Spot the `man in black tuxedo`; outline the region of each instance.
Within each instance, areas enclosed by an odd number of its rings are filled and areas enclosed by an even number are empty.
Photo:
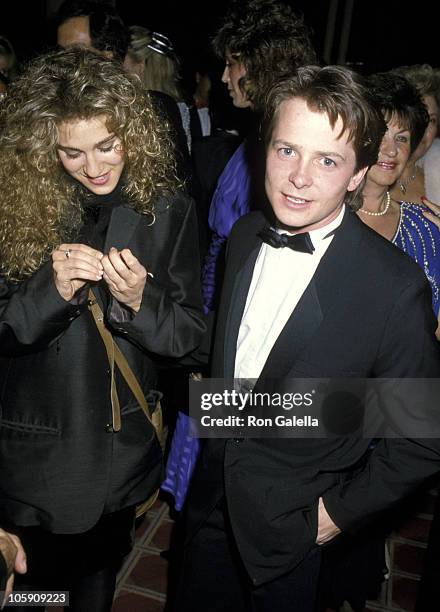
[[[396,248],[362,223],[350,209],[359,207],[358,199],[366,170],[375,162],[384,130],[383,122],[368,97],[360,77],[341,67],[304,67],[296,75],[276,85],[268,95],[266,140],[267,146],[266,191],[273,213],[270,226],[262,213],[256,211],[240,219],[233,228],[228,247],[227,263],[213,356],[213,378],[257,379],[258,389],[264,391],[275,378],[280,385],[293,378],[439,378],[440,371],[439,354],[434,334],[437,323],[432,313],[429,286],[420,268]],[[438,440],[383,439],[365,462],[369,442],[365,437],[343,437],[288,439],[258,438],[206,440],[188,502],[188,533],[183,572],[176,600],[178,612],[248,611],[313,612],[322,546],[341,533],[352,534],[404,497],[439,469],[440,445]],[[292,248],[282,248],[291,234],[295,243]]]

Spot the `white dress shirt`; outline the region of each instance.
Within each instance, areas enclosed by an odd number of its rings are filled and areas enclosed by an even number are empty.
[[[286,247],[277,249],[263,243],[256,261],[238,336],[235,366],[235,379],[258,379],[271,350],[313,276],[321,260],[333,238],[333,231],[341,224],[345,209],[345,205],[337,217],[326,226],[309,232],[315,250],[312,254],[298,252]]]

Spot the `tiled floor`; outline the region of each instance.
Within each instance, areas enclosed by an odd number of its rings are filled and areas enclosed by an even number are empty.
[[[159,499],[138,525],[136,531],[136,536],[134,549],[126,561],[118,577],[116,594],[112,612],[166,612],[166,596],[170,570],[167,555],[160,555],[164,551],[169,551],[175,523],[170,516],[168,503],[163,499]],[[365,612],[399,612],[410,611],[414,609],[416,582],[405,580],[397,574],[400,566],[397,562],[399,557],[395,551],[395,574],[393,581],[384,583],[382,596],[378,602],[370,602]],[[423,527],[420,517],[415,517],[410,521],[406,521],[398,532],[398,536],[402,539],[404,535],[415,539]],[[412,565],[404,567],[406,576],[408,571],[415,571],[413,565],[420,571],[420,559],[405,558],[405,563],[411,561]],[[386,593],[392,585],[392,597],[386,597]],[[352,610],[348,606],[339,611]],[[422,532],[427,537],[427,528]],[[179,547],[172,547],[173,551]],[[414,578],[412,574],[407,575]]]
[[[112,612],[162,612],[165,606],[168,570],[168,561],[159,554],[163,551],[168,550],[174,522],[169,516],[169,506],[164,500],[158,500],[136,529],[136,537],[134,549],[126,561],[119,575],[116,594]]]
[[[163,500],[158,500],[136,529],[136,536],[134,549],[125,563],[119,575],[114,605],[111,612],[165,612],[165,607],[169,567],[167,559],[161,556],[161,552],[169,550],[172,533],[175,523],[170,517],[168,503]],[[353,612],[348,605],[338,612]]]

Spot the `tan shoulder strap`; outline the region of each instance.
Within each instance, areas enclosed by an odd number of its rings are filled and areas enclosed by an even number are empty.
[[[93,316],[95,323],[102,338],[105,346],[109,362],[111,375],[111,398],[113,427],[114,431],[120,431],[121,425],[120,405],[117,393],[115,375],[115,362],[118,367],[122,375],[148,420],[154,425],[150,415],[149,407],[142,390],[136,378],[125,357],[116,343],[115,343],[111,334],[105,325],[103,313],[91,288],[89,289],[88,298],[88,306]]]

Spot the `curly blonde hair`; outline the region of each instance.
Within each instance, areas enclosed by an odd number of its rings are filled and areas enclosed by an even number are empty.
[[[64,170],[57,154],[58,128],[60,123],[105,116],[108,130],[120,138],[124,154],[124,183],[123,192],[128,205],[142,214],[152,214],[156,197],[173,193],[180,186],[177,178],[173,146],[169,138],[167,124],[159,121],[138,79],[124,72],[120,65],[90,50],[74,48],[51,53],[34,60],[10,89],[6,101],[0,106],[0,181],[2,193],[0,203],[0,269],[9,280],[19,280],[33,273],[49,258],[52,251],[58,244],[71,240],[77,233],[82,221],[82,201],[91,194],[77,182],[72,180]]]

